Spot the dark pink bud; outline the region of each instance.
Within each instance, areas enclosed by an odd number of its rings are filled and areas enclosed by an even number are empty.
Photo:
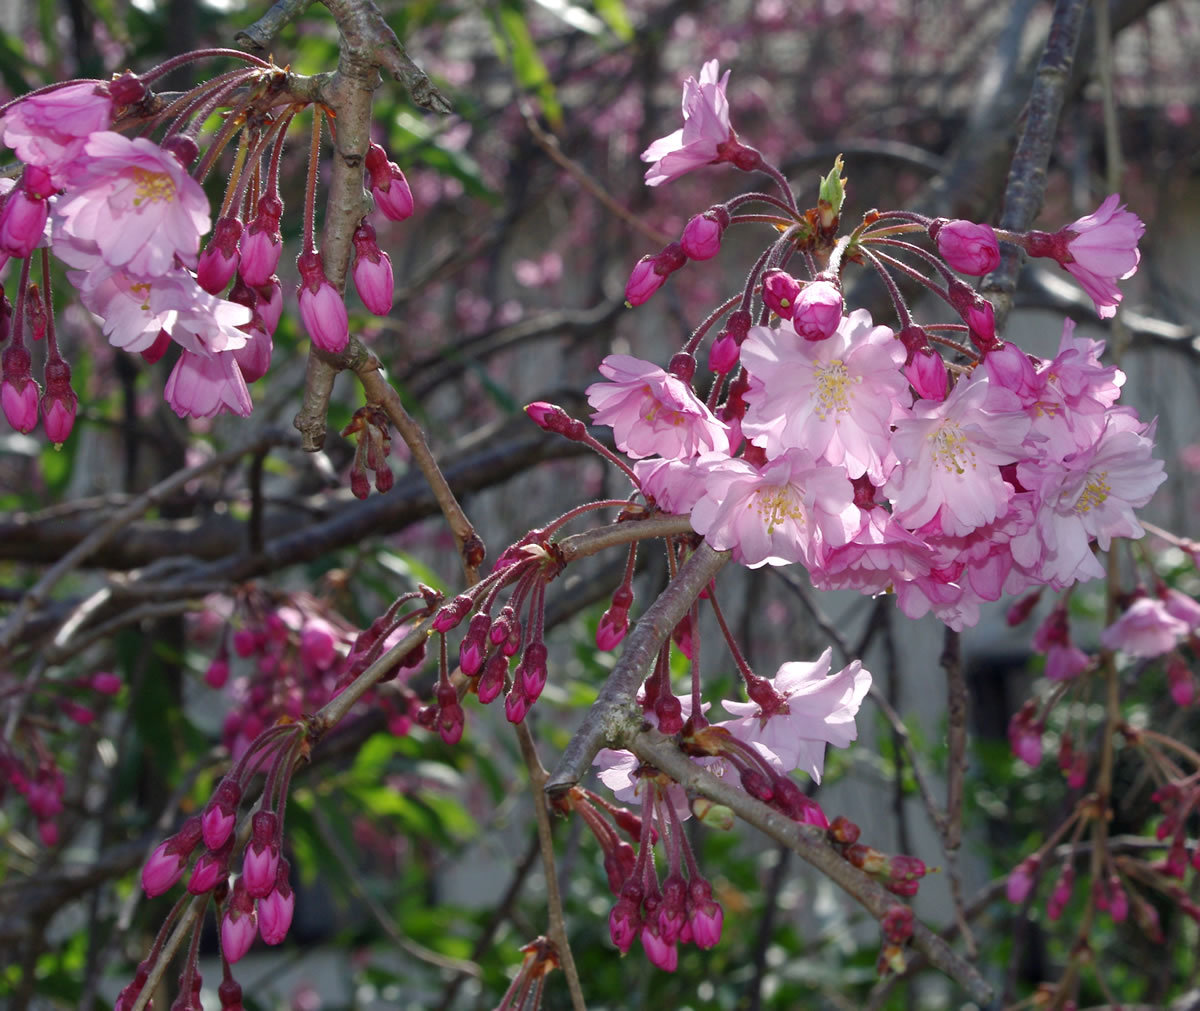
[[[79,725],[84,726],[91,724],[95,718],[95,713],[89,708],[69,700],[61,700],[59,704],[64,714],[71,720]]]
[[[144,98],[147,92],[147,88],[140,78],[131,71],[127,71],[108,82],[106,87],[115,107],[137,104]]]
[[[490,617],[482,611],[472,616],[467,632],[460,644],[459,657],[459,664],[464,674],[470,677],[476,675],[482,669],[486,648],[487,633],[490,626]]]
[[[46,382],[45,393],[41,400],[41,412],[47,437],[55,446],[61,446],[71,433],[76,415],[78,399],[70,384],[71,372],[67,363],[55,354],[46,361],[44,376]]]
[[[981,276],[995,269],[1000,263],[1000,252],[994,231],[991,226],[962,220],[937,219],[930,225],[929,234],[936,241],[939,253],[951,268],[965,274]]]
[[[672,639],[681,653],[689,659],[694,659],[693,631],[690,613],[677,623],[672,633]]]
[[[914,924],[914,915],[910,907],[900,905],[896,905],[889,908],[880,921],[881,931],[885,940],[890,944],[899,945],[904,943],[912,936]]]
[[[1057,921],[1061,916],[1070,897],[1075,877],[1075,872],[1073,867],[1067,863],[1063,868],[1061,873],[1053,888],[1047,907],[1047,917],[1052,921]]]
[[[688,886],[681,874],[677,871],[672,873],[664,880],[662,888],[662,902],[658,909],[657,920],[660,935],[664,942],[670,944],[676,943],[688,921],[687,908]]]
[[[257,932],[257,917],[252,899],[240,878],[234,888],[221,923],[221,950],[226,961],[234,963],[240,960],[247,952],[252,944]]]
[[[717,255],[724,230],[730,224],[730,215],[723,206],[716,206],[692,218],[685,227],[681,240],[682,251],[691,259],[701,261],[709,259]]]
[[[240,785],[234,780],[227,777],[222,779],[204,810],[201,818],[204,843],[211,851],[219,850],[229,838],[236,823],[236,816],[242,793]]]
[[[365,165],[371,191],[378,210],[388,219],[394,221],[404,221],[413,214],[414,206],[411,190],[400,168],[390,160],[382,147],[377,144],[371,144],[365,159]]]
[[[263,195],[258,202],[256,215],[242,234],[240,241],[240,274],[245,283],[255,288],[265,284],[275,272],[282,252],[282,239],[279,233],[279,223],[283,208],[282,202],[274,195]]]
[[[508,668],[508,658],[502,653],[498,651],[490,657],[486,663],[477,688],[477,694],[482,704],[487,704],[494,700],[504,689]]]
[[[437,724],[438,731],[444,742],[449,745],[457,744],[461,740],[465,727],[465,712],[456,700],[451,704],[439,706]]]
[[[740,351],[739,346],[732,336],[726,334],[719,337],[711,346],[708,361],[708,368],[717,375],[727,375],[737,364],[740,357]]]
[[[517,673],[524,693],[530,702],[536,701],[545,685],[548,676],[546,647],[541,642],[533,642],[528,645],[518,666]]]
[[[353,276],[357,292],[368,310],[378,316],[386,316],[391,312],[394,296],[394,284],[392,264],[389,255],[379,249],[374,228],[364,221],[360,224],[353,237],[356,254]]]
[[[281,284],[277,276],[273,275],[263,284],[254,287],[258,297],[255,307],[264,327],[269,334],[273,334],[277,326],[282,313],[283,298]]]
[[[517,724],[521,723],[528,712],[529,702],[523,693],[518,681],[505,697],[505,712],[506,718],[510,723]]]
[[[782,269],[774,268],[764,272],[762,284],[762,298],[771,311],[782,318],[791,319],[794,313],[797,300],[800,296],[801,288],[799,281]]]
[[[964,318],[968,325],[970,340],[982,351],[987,351],[993,349],[997,346],[993,307],[991,302],[979,297],[967,311]]]
[[[1017,600],[1008,610],[1006,614],[1006,622],[1011,628],[1023,623],[1030,615],[1040,600],[1042,589],[1040,588]]]
[[[233,350],[233,354],[246,383],[254,383],[263,377],[269,369],[273,352],[273,341],[262,322],[261,315],[256,312],[255,317],[250,324],[238,328],[247,334],[247,342],[241,347]]]
[[[231,845],[226,845],[219,853],[207,852],[203,853],[194,867],[186,889],[192,894],[199,895],[208,892],[227,880]]]
[[[1177,652],[1172,652],[1167,660],[1166,669],[1169,691],[1173,701],[1180,706],[1189,706],[1195,699],[1195,680],[1190,668]]]
[[[434,632],[443,633],[451,630],[458,625],[461,621],[472,609],[475,599],[471,594],[463,593],[457,595],[449,602],[441,607],[435,616],[432,628]]]
[[[719,942],[722,930],[723,920],[722,907],[712,899],[711,885],[703,877],[692,881],[689,887],[688,902],[689,925],[692,933],[692,938],[698,947],[705,950],[711,949]]]
[[[119,693],[121,686],[121,681],[118,675],[110,672],[96,672],[91,679],[91,685],[94,690],[105,695],[114,696]]]
[[[614,605],[604,612],[597,627],[596,640],[597,647],[603,651],[614,649],[624,638],[629,626],[628,617],[628,610],[619,608]]]
[[[625,290],[625,301],[628,306],[633,307],[643,304],[665,283],[666,275],[655,271],[656,257],[652,255],[645,255],[637,262],[627,282]]]
[[[587,434],[584,423],[569,416],[561,407],[545,402],[535,402],[526,406],[525,410],[529,417],[544,430],[561,435],[572,441],[581,441]]]
[[[251,839],[243,854],[242,879],[249,895],[254,898],[265,897],[274,886],[279,863],[278,818],[273,812],[260,811],[253,816]]]
[[[212,236],[198,260],[196,273],[198,282],[203,289],[214,294],[222,292],[231,280],[239,265],[238,241],[242,234],[243,224],[237,217],[223,217],[216,222]]]
[[[627,882],[618,901],[610,912],[609,923],[611,937],[615,946],[624,954],[629,951],[642,925],[640,910],[641,900],[640,889],[631,889]],[[626,894],[634,891],[637,894]]]
[[[23,344],[13,342],[0,357],[0,406],[11,426],[26,435],[33,430],[37,423],[40,388],[32,378],[30,369],[31,361],[29,353]]]
[[[19,259],[27,258],[43,237],[49,210],[48,201],[31,196],[23,186],[11,191],[0,212],[0,252]]]
[[[657,922],[647,922],[642,928],[640,937],[646,954],[651,963],[665,971],[672,972],[676,970],[678,963],[678,949],[676,943],[667,943],[660,933]]]
[[[301,276],[301,283],[298,288],[300,313],[306,329],[316,346],[328,352],[338,353],[344,350],[349,341],[348,316],[344,302],[332,284],[327,280],[319,253],[310,250],[303,253],[297,258],[297,266]]]
[[[1039,864],[1037,858],[1032,856],[1026,858],[1013,869],[1006,882],[1006,895],[1010,903],[1019,904],[1025,902],[1033,888]]]
[[[815,342],[827,339],[832,336],[841,321],[843,304],[842,293],[836,284],[828,280],[816,280],[803,288],[796,301],[792,317],[794,327],[797,333],[806,340]]]
[[[189,856],[201,839],[202,830],[199,816],[187,820],[176,834],[163,842],[154,851],[141,872],[142,886],[148,897],[156,897],[169,889],[181,878]]]
[[[658,721],[658,728],[663,734],[672,735],[680,732],[683,728],[683,720],[681,703],[674,695],[668,692],[663,692],[655,702],[654,711]]]
[[[199,153],[199,146],[193,138],[185,134],[176,133],[162,142],[162,148],[172,154],[183,167],[188,168],[194,163]]]
[[[289,863],[285,860],[281,860],[277,873],[275,887],[267,896],[258,900],[257,905],[259,934],[267,945],[276,945],[282,942],[290,928],[294,911],[294,895],[289,882]]]
[[[904,374],[920,398],[933,401],[944,401],[948,388],[948,373],[942,356],[933,350],[915,352],[910,362],[904,368]]]

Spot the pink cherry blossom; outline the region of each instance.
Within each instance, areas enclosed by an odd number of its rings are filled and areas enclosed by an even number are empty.
[[[986,378],[957,384],[944,402],[921,400],[914,405],[911,416],[897,422],[892,444],[894,452],[903,462],[892,474],[883,491],[892,499],[895,518],[911,529],[923,525],[940,512],[941,529],[949,535],[964,534],[1003,515],[1014,489],[1002,479],[999,467],[1023,458],[1022,442],[1031,424],[1020,410],[988,410],[989,386]]]
[[[732,550],[734,559],[752,568],[768,563],[777,565],[803,561],[810,566],[818,564],[822,547],[846,544],[861,528],[860,510],[854,505],[852,488],[844,469],[816,463],[804,450],[788,450],[760,469],[744,459],[729,459],[711,468],[705,483],[705,494],[691,510],[692,526],[715,550]]]
[[[81,154],[90,135],[98,131],[106,131],[111,122],[112,100],[101,81],[84,81],[26,97],[10,106],[0,118],[0,141],[16,152],[18,158],[27,165],[35,165],[49,170],[60,187],[65,181],[68,168]]]
[[[778,328],[753,327],[741,349],[741,363],[756,378],[745,398],[749,406],[741,431],[772,458],[791,448],[804,448],[826,462],[844,467],[852,479],[866,475],[881,485],[895,461],[891,453],[891,426],[905,416],[911,395],[899,368],[905,357],[904,347],[886,326],[873,326],[867,310],[859,309],[841,319],[834,334],[827,340],[816,342],[798,340],[792,323],[784,320]]]
[[[646,185],[656,186],[680,177],[693,169],[717,160],[721,154],[720,146],[735,138],[730,123],[726,89],[730,73],[728,69],[718,80],[719,66],[717,59],[703,64],[699,80],[689,76],[684,84],[682,107],[684,127],[652,143],[641,156],[641,160],[653,163],[646,173]]]
[[[933,566],[933,556],[930,546],[921,538],[906,530],[883,507],[875,507],[863,513],[866,521],[858,534],[848,544],[828,549],[821,566],[810,571],[815,587],[826,590],[851,588],[868,595],[880,594],[897,584],[906,583],[929,574]]]
[[[729,452],[727,427],[717,419],[682,380],[651,363],[626,355],[609,355],[598,368],[611,382],[591,384],[585,392],[594,411],[592,418],[598,424],[612,426],[616,444],[622,451],[635,458],[658,455],[668,458],[688,457],[707,452]]]
[[[1188,631],[1188,625],[1170,614],[1161,600],[1151,597],[1140,597],[1131,604],[1118,619],[1101,634],[1101,642],[1107,648],[1122,651],[1131,657],[1152,658],[1168,653]]]
[[[112,132],[96,132],[87,139],[83,157],[73,168],[68,191],[60,197],[53,212],[66,234],[78,240],[94,242],[104,263],[144,278],[161,276],[173,267],[176,255],[187,265],[195,264],[200,239],[211,227],[207,196],[172,154],[144,138],[131,139]]]
[[[1077,279],[1094,302],[1100,318],[1112,317],[1123,296],[1115,284],[1115,280],[1129,278],[1136,270],[1141,258],[1137,244],[1146,229],[1144,223],[1134,214],[1125,210],[1118,194],[1111,194],[1095,212],[1080,219],[1061,230],[1066,237],[1066,248],[1070,258],[1063,263],[1064,268]]]
[[[207,357],[184,350],[169,377],[164,392],[164,397],[180,417],[208,418],[224,411],[246,417],[251,413],[253,405],[244,380],[232,352],[224,352]]]
[[[817,782],[821,781],[826,743],[844,748],[857,738],[855,717],[871,684],[871,675],[857,660],[830,676],[831,648],[827,648],[815,662],[785,662],[770,681],[774,690],[784,701],[774,712],[766,713],[754,702],[722,700],[722,706],[738,719],[720,724],[741,740],[764,747],[778,757],[785,771],[801,768]]]
[[[678,515],[688,514],[704,493],[706,479],[710,470],[728,457],[723,453],[713,453],[685,459],[648,458],[635,461],[633,468],[644,494],[654,499],[657,506],[665,512]]]
[[[1021,461],[1015,472],[1022,485],[1036,495],[1036,522],[1032,530],[1012,540],[1013,556],[1019,564],[1038,571],[1042,579],[1059,589],[1077,580],[1102,577],[1103,570],[1090,551],[1090,541],[1094,538],[1105,551],[1114,537],[1140,538],[1144,532],[1133,511],[1146,504],[1165,477],[1162,461],[1152,458],[1153,426],[1144,426],[1127,411],[1111,411],[1096,442],[1090,448],[1070,454],[1065,459],[1037,458]]]

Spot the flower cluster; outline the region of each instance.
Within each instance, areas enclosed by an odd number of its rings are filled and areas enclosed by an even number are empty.
[[[35,428],[40,410],[50,440],[60,444],[71,432],[78,401],[54,334],[48,263],[44,254],[42,291],[29,282],[30,258],[38,246],[49,250],[72,269],[66,274],[112,346],[157,362],[174,343],[179,351],[163,395],[180,417],[206,418],[224,412],[248,416],[253,406],[248,387],[267,373],[273,350],[272,337],[282,310],[282,285],[275,271],[282,252],[278,169],[289,124],[306,102],[276,108],[287,74],[258,58],[221,51],[221,56],[238,55],[251,67],[230,73],[219,88],[204,84],[161,111],[148,85],[180,62],[172,60],[140,77],[128,73],[110,82],[87,81],[41,89],[0,109],[0,142],[14,151],[23,168],[16,184],[5,179],[0,208],[0,266],[11,257],[24,262],[13,308],[0,298],[0,344],[13,335],[4,355],[0,401],[11,426],[25,433]],[[310,209],[299,260],[299,312],[316,345],[328,351],[343,351],[349,339],[347,310],[315,247]],[[387,315],[392,305],[391,259],[379,249],[372,226],[363,218],[353,238],[357,258],[352,277],[364,304],[374,314]],[[380,214],[401,221],[412,213],[412,198],[402,172],[378,145],[372,145],[365,168]],[[239,150],[215,226],[201,183],[236,128],[244,128]],[[210,113],[241,86],[247,96],[202,159],[196,138]],[[27,327],[36,340],[47,337],[44,397],[32,375],[32,359],[24,341]],[[183,108],[185,115],[169,123],[160,144],[146,137]],[[315,156],[308,178],[310,208],[316,184]],[[143,129],[137,138],[119,132],[135,123]],[[314,134],[320,139],[320,108],[315,111]]]

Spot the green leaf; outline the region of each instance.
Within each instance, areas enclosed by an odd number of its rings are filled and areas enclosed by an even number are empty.
[[[530,32],[520,0],[504,0],[498,9],[498,25],[502,39],[501,56],[510,60],[518,82],[521,87],[537,94],[541,102],[543,112],[553,129],[560,129],[563,123],[562,109],[553,83]]]
[[[593,0],[593,6],[596,11],[617,37],[626,42],[631,41],[634,34],[633,27],[625,7],[623,0]]]
[[[835,216],[840,214],[845,196],[845,179],[840,175],[844,168],[842,155],[838,154],[831,172],[821,180],[819,195],[819,200],[830,205]]]

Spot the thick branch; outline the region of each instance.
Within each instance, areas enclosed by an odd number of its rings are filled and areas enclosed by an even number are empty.
[[[569,742],[545,787],[552,799],[568,790],[582,779],[598,750],[625,737],[643,721],[635,702],[636,693],[661,646],[698,596],[730,558],[728,552],[717,553],[703,542],[683,566],[629,634],[624,651],[581,725]]]

